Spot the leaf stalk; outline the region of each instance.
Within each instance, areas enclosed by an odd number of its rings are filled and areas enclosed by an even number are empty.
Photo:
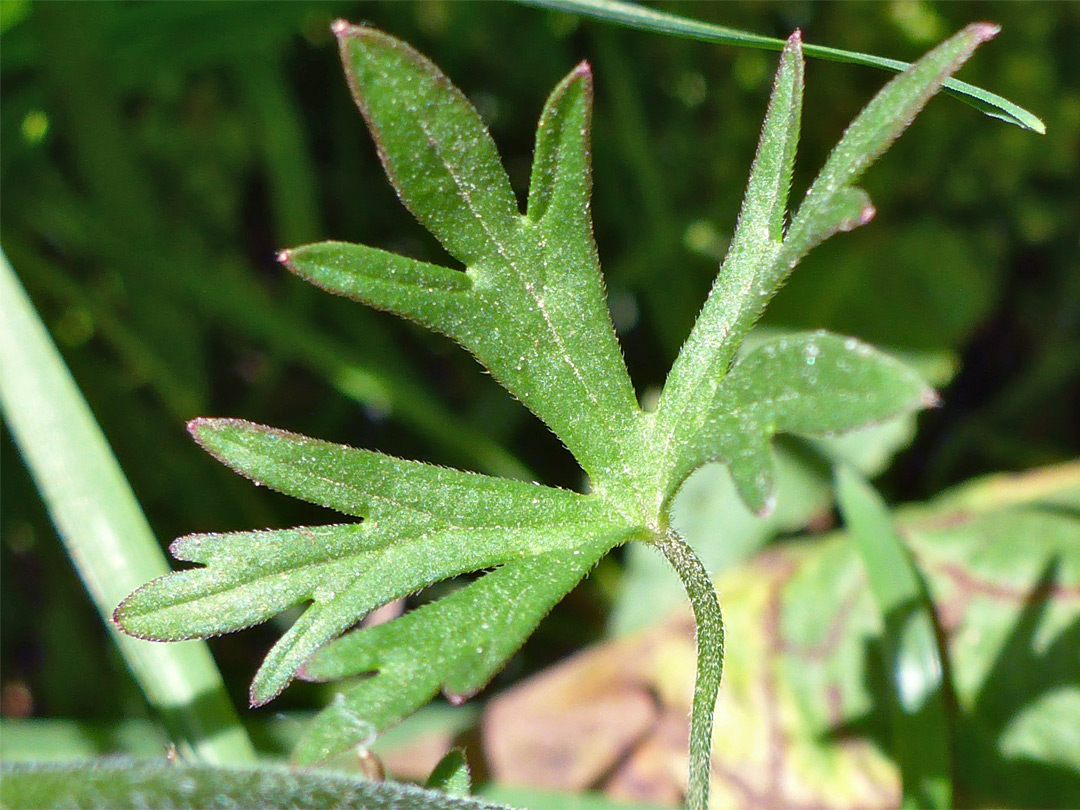
[[[682,582],[692,606],[696,625],[697,667],[691,713],[687,807],[691,810],[707,810],[710,784],[712,739],[714,711],[723,671],[724,632],[721,608],[715,588],[706,569],[692,548],[675,531],[669,530],[652,542],[675,570]]]

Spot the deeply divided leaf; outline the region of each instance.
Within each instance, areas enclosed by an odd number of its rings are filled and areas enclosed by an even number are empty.
[[[615,486],[633,476],[627,444],[636,435],[639,412],[606,305],[589,219],[590,168],[588,146],[592,78],[586,64],[575,69],[552,94],[540,119],[529,216],[520,215],[494,146],[475,109],[433,64],[403,43],[373,29],[341,25],[336,30],[352,91],[373,135],[387,173],[405,204],[467,269],[456,284],[451,270],[393,257],[370,248],[329,243],[286,251],[281,257],[292,270],[324,288],[416,320],[459,341],[508,389],[556,433],[595,481]]]
[[[189,425],[193,436],[215,457],[258,484],[350,516],[360,522],[180,538],[171,547],[175,558],[199,566],[152,581],[124,600],[114,618],[130,634],[163,641],[203,637],[248,627],[302,604],[301,615],[271,650],[251,685],[252,704],[268,702],[298,674],[317,681],[356,677],[316,719],[295,753],[299,763],[318,763],[407,715],[442,691],[454,703],[481,690],[556,603],[614,546],[636,539],[672,547],[667,507],[692,469],[715,459],[727,464],[742,498],[757,512],[768,511],[772,498],[772,440],[779,432],[821,437],[870,425],[935,402],[932,390],[902,363],[855,340],[820,332],[776,338],[737,354],[765,305],[802,254],[829,235],[868,222],[874,208],[855,181],[993,28],[971,25],[889,84],[850,126],[785,232],[803,96],[803,60],[798,32],[787,40],[735,235],[709,299],[670,374],[655,415],[639,409],[608,312],[589,212],[592,73],[582,62],[551,93],[540,116],[526,212],[522,215],[494,144],[477,111],[432,63],[402,42],[375,29],[334,24],[350,87],[375,141],[384,169],[404,204],[465,269],[432,264],[361,245],[327,241],[282,252],[280,259],[293,271],[325,289],[419,322],[459,342],[563,441],[589,476],[589,495],[454,470],[321,441],[238,420],[200,418]],[[471,581],[384,624],[347,631],[376,607],[463,574]]]
[[[869,166],[883,154],[902,133],[946,80],[968,60],[979,45],[995,36],[999,30],[997,26],[982,23],[970,25],[934,49],[904,72],[889,82],[850,124],[808,192],[793,221],[785,243],[784,261],[773,268],[767,279],[770,284],[778,285],[798,260],[808,251],[834,233],[849,230],[873,216],[873,210],[868,199],[852,186]],[[858,214],[861,201],[863,214]]]
[[[316,720],[294,754],[300,764],[317,763],[353,745],[358,737],[358,722],[368,722],[379,728],[395,723],[442,691],[454,702],[460,702],[483,687],[545,615],[612,546],[630,539],[629,534],[594,533],[583,547],[507,564],[448,596],[417,609],[393,622],[359,630],[338,640],[319,651],[304,669],[304,676],[320,681],[364,674],[368,676],[342,693]]]
[[[175,541],[171,551],[178,560],[200,563],[205,567],[175,573],[151,582],[127,598],[116,611],[116,619],[130,634],[160,640],[179,640],[220,634],[262,622],[298,603],[309,602],[307,609],[269,653],[251,687],[252,704],[263,704],[282,690],[313,652],[379,606],[447,578],[558,551],[578,552],[595,538],[619,528],[599,501],[561,490],[399,460],[235,420],[195,420],[191,430],[204,445],[229,465],[260,483],[298,497],[368,519],[364,523],[218,535],[195,535]]]
[[[335,29],[347,79],[354,98],[376,142],[385,171],[403,203],[429,231],[437,237],[449,253],[467,265],[491,255],[493,246],[513,240],[518,212],[515,196],[494,144],[477,111],[429,60],[400,41],[374,28],[336,24]]]
[[[865,191],[853,185],[872,162],[892,144],[942,84],[969,58],[977,46],[997,33],[994,25],[974,24],[960,31],[887,84],[853,121],[807,193],[787,232],[781,235],[777,224],[782,220],[797,135],[802,83],[801,42],[794,34],[785,47],[737,230],[709,300],[673,367],[659,405],[652,438],[666,456],[658,466],[658,486],[671,492],[697,464],[703,427],[717,417],[717,391],[739,344],[802,255],[830,236],[868,223],[876,213]],[[771,490],[769,470],[760,466],[766,457],[757,452],[742,456],[743,462],[729,461],[741,492],[753,509],[766,508],[769,496],[749,498],[746,479],[761,476],[759,490]],[[910,405],[927,404],[920,395]],[[745,463],[744,473],[734,469]]]
[[[935,404],[938,397],[918,375],[904,364],[852,338],[821,332],[783,337],[759,345],[737,364],[718,387],[711,410],[713,414],[687,452],[691,470],[712,459],[727,463],[739,493],[748,506],[760,515],[770,511],[773,504],[773,461],[769,445],[774,435],[784,433],[806,436],[828,436],[883,422],[901,413]]]
[[[678,455],[680,447],[692,439],[714,412],[714,396],[739,345],[763,308],[759,280],[763,268],[775,259],[782,246],[784,222],[799,133],[802,106],[804,65],[799,32],[793,33],[783,52],[735,234],[714,286],[669,375],[657,411],[653,441],[662,457]],[[662,464],[657,470],[661,490],[677,484],[681,469],[672,469]]]

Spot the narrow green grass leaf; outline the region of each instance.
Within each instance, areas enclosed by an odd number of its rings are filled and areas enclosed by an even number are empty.
[[[783,40],[688,18],[623,0],[516,0],[520,3],[578,14],[629,28],[672,35],[706,42],[767,50],[781,51],[785,44]],[[944,83],[946,92],[987,115],[1036,133],[1045,134],[1045,123],[1032,113],[999,95],[962,81],[950,79]],[[899,73],[910,67],[909,62],[831,47],[807,44],[803,47],[806,55],[837,62],[863,65]]]
[[[121,760],[100,760],[69,764],[45,765],[3,765],[0,771],[0,804],[30,810],[106,810],[123,807],[173,808],[177,810],[201,810],[212,807],[259,807],[280,810],[508,810],[506,806],[390,781],[377,782],[355,774],[330,771],[299,771],[288,767],[228,768],[162,762],[137,762]]]
[[[124,754],[142,758],[158,757],[168,747],[169,738],[162,726],[153,719],[128,717],[122,719],[96,720],[82,720],[37,717],[33,718],[0,718],[0,762],[10,763],[15,762],[35,763],[83,760],[108,754]]]
[[[840,509],[864,564],[872,593],[884,623],[884,665],[892,684],[892,740],[903,778],[903,808],[948,808],[952,804],[951,740],[942,661],[931,604],[911,555],[906,549],[880,496],[860,474],[843,464],[835,472]]]
[[[553,553],[507,564],[439,600],[416,609],[391,622],[354,631],[320,649],[306,665],[301,676],[314,680],[329,680],[358,675],[368,676],[340,694],[317,718],[293,755],[299,764],[315,764],[355,744],[372,726],[378,730],[394,724],[442,691],[456,704],[481,690],[549,611],[611,547],[632,538],[624,531],[586,537],[586,544],[571,551]]]
[[[116,602],[142,582],[168,572],[168,564],[106,440],[5,256],[0,252],[0,402],[8,426],[42,496],[55,527],[102,617],[107,621]],[[111,635],[151,705],[161,713],[179,745],[211,762],[246,761],[253,758],[253,749],[237,718],[206,645],[174,647],[147,644],[113,631]]]

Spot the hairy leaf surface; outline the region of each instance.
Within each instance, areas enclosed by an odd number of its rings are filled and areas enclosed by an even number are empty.
[[[116,611],[116,619],[132,635],[163,640],[181,640],[215,635],[263,622],[297,603],[311,604],[270,652],[252,683],[251,704],[260,706],[278,694],[317,648],[340,634],[373,609],[446,578],[557,551],[579,552],[596,537],[621,529],[597,501],[570,492],[400,460],[234,420],[196,420],[191,431],[212,452],[255,481],[367,520],[362,523],[219,535],[194,535],[177,540],[170,549],[176,559],[205,566],[156,579],[126,598]]]
[[[967,60],[977,46],[996,34],[995,26],[974,23],[947,40],[885,86],[850,125],[812,185],[786,233],[782,231],[802,104],[803,62],[800,37],[796,31],[785,46],[737,229],[716,283],[690,335],[673,366],[658,406],[652,440],[663,448],[665,458],[658,467],[660,488],[665,491],[681,482],[697,463],[697,436],[716,415],[716,393],[738,347],[795,265],[808,251],[832,235],[868,223],[876,213],[865,192],[853,185],[872,162],[885,152],[949,76]],[[746,501],[754,509],[764,504],[751,498]]]
[[[454,282],[454,271],[379,254],[366,247],[324,243],[284,252],[282,258],[293,271],[326,289],[414,319],[459,341],[511,392],[556,432],[595,481],[625,481],[633,476],[626,440],[633,436],[640,415],[606,306],[588,211],[591,170],[588,151],[591,75],[587,65],[580,65],[553,91],[540,118],[529,215],[521,217],[493,143],[474,108],[433,64],[405,44],[374,29],[342,25],[336,30],[351,89],[372,133],[388,176],[404,203],[468,270]]]
[[[352,746],[370,730],[395,723],[442,691],[455,703],[482,689],[552,608],[611,548],[635,539],[653,543],[694,575],[695,610],[705,605],[702,638],[722,639],[718,607],[703,567],[670,529],[669,506],[677,488],[695,468],[715,459],[727,464],[742,500],[759,512],[768,511],[773,495],[772,437],[781,432],[819,438],[863,427],[933,404],[935,396],[915,371],[856,340],[822,332],[777,337],[740,353],[740,346],[773,293],[805,251],[828,236],[866,222],[873,209],[855,181],[992,29],[986,25],[966,28],[888,85],[851,125],[785,233],[787,201],[798,136],[803,90],[801,39],[794,33],[784,50],[736,233],[709,298],[671,373],[655,414],[639,408],[607,310],[589,211],[592,74],[582,62],[554,89],[540,116],[526,212],[521,213],[489,132],[465,97],[427,58],[385,33],[340,22],[334,25],[350,87],[371,132],[389,180],[405,205],[465,270],[423,262],[367,246],[330,241],[284,251],[280,258],[290,269],[325,289],[419,322],[456,340],[563,441],[590,477],[588,495],[408,461],[237,420],[195,419],[189,430],[212,455],[256,483],[359,519],[357,523],[180,538],[172,547],[175,558],[201,566],[152,581],[122,602],[115,619],[129,634],[175,641],[250,627],[300,603],[306,608],[269,654],[251,685],[254,705],[270,700],[298,674],[315,681],[353,678],[314,722],[295,753],[299,763],[316,764]],[[345,631],[381,605],[461,574],[473,580],[384,624]],[[698,668],[711,676],[695,700],[710,711],[721,669],[704,641]],[[698,726],[691,745],[709,744],[709,731]],[[703,804],[700,783],[691,803]]]

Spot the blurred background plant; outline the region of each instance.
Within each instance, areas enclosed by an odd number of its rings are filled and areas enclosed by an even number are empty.
[[[486,116],[520,192],[526,185],[536,116],[550,87],[579,59],[588,58],[596,75],[594,220],[614,318],[639,395],[652,398],[695,317],[730,238],[769,88],[776,55],[623,30],[557,12],[485,3],[36,3],[3,0],[0,39],[0,239],[104,431],[160,540],[191,532],[327,522],[320,510],[254,488],[198,452],[182,427],[187,419],[206,414],[238,416],[311,435],[430,461],[577,488],[580,472],[554,438],[449,342],[393,318],[321,293],[280,270],[275,250],[321,239],[351,240],[445,263],[393,195],[344,83],[328,24],[336,17],[371,22],[410,42],[443,68]],[[938,98],[865,180],[880,214],[871,226],[829,242],[808,259],[767,312],[769,329],[822,328],[853,334],[918,362],[942,388],[944,407],[874,437],[823,451],[857,457],[890,502],[921,501],[977,475],[1057,465],[1080,451],[1080,97],[1080,6],[1073,4],[804,3],[682,3],[669,7],[680,14],[782,38],[798,26],[807,41],[909,59],[973,19],[997,21],[1005,30],[960,76],[1020,103],[1044,118],[1045,137],[994,121],[947,97]],[[6,430],[2,442],[2,705],[4,758],[154,750],[161,739],[142,701],[68,562]],[[708,471],[688,484],[680,506],[684,528],[734,592],[754,581],[754,568],[737,565],[795,532],[817,534],[836,523],[826,474],[814,449],[791,444],[786,499],[770,522],[752,521],[735,507],[724,476]],[[550,616],[489,693],[517,682],[582,646],[643,628],[680,600],[645,549],[610,558]],[[1057,617],[1031,649],[1003,660],[1007,680],[1022,683],[1039,650],[1056,649],[1064,673],[1076,662],[1080,543],[1076,475],[1027,495],[1054,503],[1063,527],[994,538],[1015,547],[1061,535],[1015,592],[1053,600]],[[810,61],[797,196],[843,127],[887,77],[874,69]],[[957,765],[957,800],[1047,804],[1076,794],[1076,757],[1061,753],[1080,699],[1075,689],[1034,720],[1055,769],[1046,794],[983,790],[976,764]],[[324,704],[330,690],[298,684],[253,720],[256,743],[269,753],[286,750],[293,717]],[[249,678],[280,628],[267,627],[211,642],[230,692],[241,706]],[[424,717],[447,739],[477,733],[476,711],[437,706]],[[1015,695],[1001,699],[991,721],[1004,729],[1025,703]],[[984,655],[972,699],[1002,648]],[[12,723],[25,718],[63,718],[68,726]],[[846,722],[869,709],[857,701],[840,716]],[[1001,501],[1018,502],[1014,487],[1002,484]],[[795,611],[813,615],[818,603],[808,597]]]

